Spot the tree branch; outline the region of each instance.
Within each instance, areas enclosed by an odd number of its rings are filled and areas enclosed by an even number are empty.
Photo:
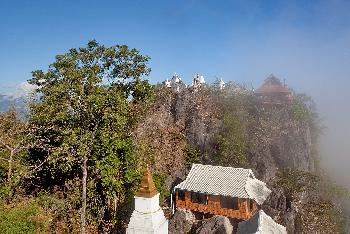
[[[3,139],[0,138],[0,144],[1,144],[10,151],[12,151],[12,148],[5,143],[4,143]]]

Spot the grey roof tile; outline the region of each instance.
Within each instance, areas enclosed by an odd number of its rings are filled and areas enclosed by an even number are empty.
[[[197,164],[193,164],[191,169],[185,181],[177,185],[174,189],[178,189],[203,193],[215,195],[219,195],[243,198],[250,198],[255,200],[258,204],[262,204],[271,191],[266,187],[265,183],[256,179],[251,169],[238,168],[217,166]]]

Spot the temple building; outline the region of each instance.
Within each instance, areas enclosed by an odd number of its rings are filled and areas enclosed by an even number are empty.
[[[242,222],[241,221],[238,225],[237,234],[287,234],[286,227],[283,226],[277,223],[269,216],[262,210],[261,210],[255,214],[252,218],[246,221]]]
[[[194,87],[198,87],[201,86],[201,85],[206,83],[203,75],[199,75],[198,72],[194,77],[192,82],[192,86]]]
[[[167,78],[166,81],[164,83],[167,88],[171,88],[171,80],[170,82]]]
[[[147,167],[144,173],[139,190],[135,196],[135,208],[130,219],[126,232],[128,234],[168,234],[168,221],[165,217],[163,212],[159,204],[159,194],[156,189],[151,173],[148,167]]]
[[[176,84],[182,83],[182,80],[180,76],[175,72],[171,80],[173,84],[174,83],[178,83]]]
[[[218,85],[220,90],[221,90],[225,88],[225,83],[222,79],[221,77],[218,81]]]
[[[271,190],[267,188],[265,183],[255,178],[251,169],[238,168],[217,166],[197,164],[193,164],[191,169],[186,179],[175,187],[172,194],[172,208],[174,213],[177,208],[187,209],[196,212],[215,215],[220,215],[241,220],[247,220],[253,216],[258,210],[259,206],[265,201]]]
[[[171,79],[167,79],[162,83],[168,88],[172,88],[174,91],[179,92],[188,86],[183,82],[181,77],[175,72]]]
[[[291,90],[276,77],[274,75],[270,75],[265,81],[262,86],[258,88],[255,92],[256,95],[259,99],[261,103],[266,104],[289,104],[291,103],[293,98],[293,94]]]

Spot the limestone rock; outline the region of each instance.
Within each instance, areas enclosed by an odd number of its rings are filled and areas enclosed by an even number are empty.
[[[213,216],[213,217],[203,222],[203,224],[196,230],[196,234],[231,234],[233,231],[233,227],[230,222],[230,221],[227,217],[221,216]]]
[[[182,209],[178,209],[173,216],[169,221],[169,234],[189,233],[192,227],[196,220],[194,214],[190,211]]]

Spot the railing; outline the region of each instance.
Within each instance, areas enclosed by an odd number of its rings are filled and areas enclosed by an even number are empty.
[[[218,196],[213,196],[209,195],[207,204],[192,203],[191,199],[190,192],[186,192],[185,199],[186,200],[181,200],[176,197],[176,207],[190,210],[199,212],[208,213],[216,215],[220,215],[228,217],[233,218],[244,220],[246,220],[250,218],[255,211],[256,210],[256,206],[251,210],[249,210],[248,204],[248,199],[239,199],[239,209],[235,210],[235,209],[222,208],[220,204],[220,197]]]

